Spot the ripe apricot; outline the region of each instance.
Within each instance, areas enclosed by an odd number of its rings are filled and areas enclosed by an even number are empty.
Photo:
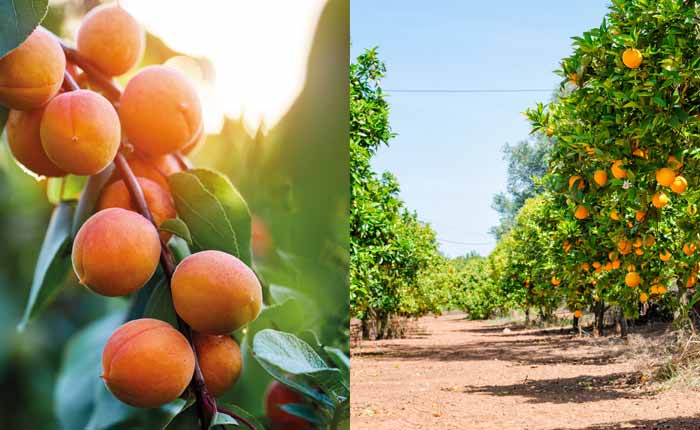
[[[254,215],[252,216],[251,231],[251,236],[252,248],[254,256],[261,258],[267,257],[271,252],[273,248],[273,243],[271,235],[265,221]],[[565,252],[569,252],[568,251],[565,244]]]
[[[173,68],[162,66],[149,66],[138,72],[127,84],[120,101],[119,114],[128,139],[136,148],[150,156],[158,156],[180,150],[198,139],[202,125],[201,105],[195,88],[185,75]]]
[[[617,179],[622,179],[626,177],[627,176],[627,172],[626,170],[622,168],[623,162],[622,160],[616,160],[612,165],[611,169],[613,176]]]
[[[664,193],[662,192],[658,192],[653,195],[652,199],[652,203],[654,207],[658,208],[662,208],[668,204],[669,200],[668,196]]]
[[[208,391],[213,395],[217,397],[221,395],[234,385],[240,374],[242,367],[242,358],[239,346],[234,339],[229,336],[220,336],[195,333],[193,339],[198,360]]]
[[[6,126],[7,139],[9,147],[16,161],[30,171],[39,176],[52,177],[66,176],[66,172],[61,169],[52,162],[47,156],[42,146],[40,136],[40,125],[43,112],[43,108],[38,108],[33,110],[23,111],[11,110],[9,114]]]
[[[622,60],[625,66],[629,68],[634,69],[638,68],[642,63],[642,56],[641,52],[637,49],[633,48],[628,48],[623,52],[622,56]]]
[[[160,226],[163,221],[177,216],[176,211],[171,194],[155,182],[145,178],[137,177],[137,180],[140,185],[144,195],[144,198],[150,210],[156,225]],[[121,208],[137,212],[137,208],[124,181],[120,180],[109,185],[103,190],[98,203],[98,210],[110,208]],[[160,235],[166,243],[171,235],[165,232],[161,232]]]
[[[160,253],[160,243],[156,229],[146,218],[134,212],[119,208],[111,208],[97,212],[84,223],[76,235],[72,251],[73,268],[81,284],[85,285],[93,291],[104,296],[123,296],[142,287],[154,273],[158,265]]]
[[[57,94],[63,82],[66,60],[62,49],[56,37],[40,27],[31,33],[23,43],[0,59],[0,103],[14,109],[23,110],[35,109],[45,104]]]
[[[574,215],[577,219],[582,220],[588,217],[589,215],[589,211],[585,206],[581,205],[579,205],[576,209]]]
[[[311,428],[311,424],[302,418],[290,414],[279,407],[289,404],[304,404],[304,397],[299,393],[277,381],[273,381],[268,387],[265,394],[265,407],[266,415],[271,425],[275,428],[283,428],[286,430],[299,430]]]
[[[116,76],[124,74],[133,68],[140,60],[143,54],[145,45],[145,33],[141,25],[124,9],[118,4],[106,4],[92,9],[83,19],[78,31],[76,46],[79,54],[90,59],[91,63],[103,73],[109,76]]]
[[[674,170],[665,166],[664,168],[658,169],[655,174],[657,183],[663,186],[670,186],[673,182],[676,176],[676,174]]]
[[[236,257],[220,251],[208,250],[190,255],[179,264],[174,273],[171,284],[174,307],[179,316],[196,331],[207,334],[229,334],[257,317],[262,303],[262,288],[254,272]]]
[[[603,186],[607,183],[608,179],[608,175],[606,171],[601,169],[597,170],[594,174],[594,180],[599,186]]]
[[[168,154],[158,157],[149,157],[138,154],[131,154],[127,156],[127,161],[135,176],[145,178],[155,182],[168,192],[170,192],[168,177],[172,174],[183,170],[176,157],[172,154]],[[110,184],[118,181],[122,178],[119,172],[115,172],[108,182]]]
[[[116,330],[106,343],[102,356],[103,378],[110,391],[121,401],[132,406],[146,408],[157,407],[177,399],[184,391],[190,382],[194,373],[195,359],[193,351],[187,340],[182,334],[167,323],[156,319],[143,318],[128,322]]]
[[[671,185],[671,187],[672,191],[679,194],[684,192],[687,188],[687,183],[686,179],[682,176],[678,175],[673,181]]]
[[[60,94],[48,103],[41,121],[40,130],[42,145],[49,159],[62,169],[75,175],[94,175],[106,168],[113,160],[119,147],[121,138],[121,129],[118,116],[111,103],[98,93],[88,90],[78,90]]]

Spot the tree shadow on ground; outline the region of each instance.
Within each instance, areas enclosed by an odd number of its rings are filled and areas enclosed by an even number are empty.
[[[483,342],[473,342],[443,345],[437,344],[423,346],[413,345],[407,345],[400,342],[382,342],[362,351],[358,356],[370,356],[377,359],[416,361],[481,361],[496,360],[507,361],[522,365],[543,365],[558,364],[581,365],[607,365],[613,362],[625,352],[623,348],[597,348],[591,353],[586,355],[568,353],[569,349],[580,349],[582,340],[574,338],[549,337],[547,338],[533,338],[517,340],[507,339],[500,341],[491,340]]]
[[[651,394],[631,391],[638,386],[641,375],[638,371],[637,373],[616,373],[599,376],[584,375],[576,377],[539,380],[526,380],[521,383],[505,385],[466,386],[462,392],[466,394],[487,394],[493,396],[517,396],[527,398],[526,403],[553,403],[557,404],[594,402],[627,398],[641,398]]]
[[[599,424],[575,429],[574,430],[663,430],[700,430],[700,415],[694,416],[680,417],[665,419],[633,420],[623,422]],[[565,430],[564,428],[554,430]],[[567,430],[572,430],[568,428]]]

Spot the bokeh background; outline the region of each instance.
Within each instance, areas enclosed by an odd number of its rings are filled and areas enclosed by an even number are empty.
[[[190,158],[196,166],[216,169],[228,175],[248,202],[254,217],[255,266],[270,283],[291,288],[310,298],[309,316],[322,343],[348,349],[348,120],[349,5],[347,0],[322,0],[286,1],[267,0],[254,2],[176,1],[121,2],[148,28],[147,49],[142,65],[168,62],[182,69],[198,83],[207,119],[207,140]],[[118,305],[115,300],[97,297],[70,279],[50,307],[21,333],[15,330],[27,300],[35,264],[52,208],[46,198],[46,185],[23,172],[13,161],[3,137],[0,152],[0,366],[0,421],[5,429],[58,429],[53,408],[55,383],[64,345],[73,333]],[[101,2],[91,1],[52,1],[44,26],[71,41],[81,15]]]

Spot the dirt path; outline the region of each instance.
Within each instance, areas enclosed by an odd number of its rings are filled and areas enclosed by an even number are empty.
[[[480,322],[465,321],[463,315],[454,314],[435,318],[424,318],[419,321],[419,331],[407,339],[376,342],[362,342],[352,360],[351,398],[352,402],[352,430],[411,430],[415,429],[506,430],[548,430],[569,429],[586,430],[645,429],[700,430],[700,392],[677,388],[653,394],[648,386],[640,383],[639,360],[632,347],[625,345],[617,338],[595,339],[573,337],[558,330],[533,330],[492,321]],[[633,334],[632,342],[643,343],[642,335]],[[660,336],[651,332],[645,338]]]

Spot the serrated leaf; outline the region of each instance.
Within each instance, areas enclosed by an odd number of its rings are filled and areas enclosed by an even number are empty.
[[[18,326],[18,330],[23,330],[30,320],[34,317],[50,303],[63,286],[66,278],[71,268],[71,239],[70,235],[74,208],[72,204],[63,202],[54,209],[35,268],[33,279],[24,315]]]
[[[192,239],[191,234],[185,222],[180,219],[176,218],[172,218],[164,221],[159,225],[159,230],[172,233],[176,235],[184,240],[190,245],[192,245]]]
[[[48,10],[48,0],[4,0],[0,2],[0,58],[21,44],[41,22],[44,18]]]

